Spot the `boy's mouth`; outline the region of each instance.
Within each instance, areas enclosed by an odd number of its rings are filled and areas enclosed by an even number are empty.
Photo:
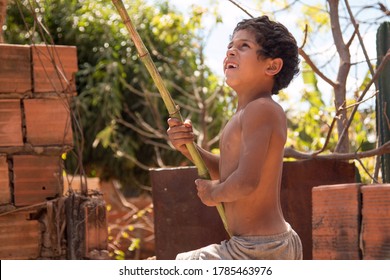
[[[230,62],[229,62],[225,64],[225,70],[230,69],[236,69],[238,68],[238,64]]]

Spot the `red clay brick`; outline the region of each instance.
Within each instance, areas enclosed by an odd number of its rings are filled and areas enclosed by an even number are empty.
[[[73,145],[73,139],[71,125],[71,121],[68,103],[66,99],[24,99],[24,105],[26,125],[27,142],[37,146],[44,145]]]
[[[359,239],[360,223],[360,207],[361,203],[360,194],[361,185],[357,184],[340,184],[338,185],[319,186],[312,189],[313,206],[312,226],[313,230],[313,259],[333,259],[356,260],[360,259]]]
[[[0,217],[0,260],[9,259],[37,259],[39,255],[41,243],[41,229],[38,220],[30,220],[30,212],[16,212],[9,214]]]
[[[22,125],[21,113],[20,102],[19,100],[0,100],[0,146],[23,146]]]
[[[60,156],[46,156],[24,155],[14,155],[13,160],[14,202],[16,206],[22,206],[45,202],[49,198],[57,197],[61,195],[63,186],[62,171],[62,166]]]
[[[369,260],[380,259],[390,259],[390,184],[379,185],[369,185],[362,187],[363,201],[362,216],[363,214],[362,227],[362,243],[363,259]]]
[[[32,91],[31,63],[31,52],[29,46],[20,45],[0,44],[0,89],[0,94],[9,93],[14,93],[22,95]]]
[[[10,204],[11,202],[11,195],[10,191],[9,178],[8,165],[6,156],[0,156],[0,204]]]
[[[77,56],[77,49],[73,46],[56,46],[36,45],[32,47],[33,75],[33,88],[36,93],[52,92],[63,93],[72,93],[76,91],[75,80],[74,74],[78,71]]]

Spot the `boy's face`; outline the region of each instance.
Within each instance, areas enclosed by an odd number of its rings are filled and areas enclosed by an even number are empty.
[[[254,34],[251,31],[243,29],[236,32],[228,46],[226,57],[223,64],[226,83],[235,90],[239,90],[243,87],[247,87],[251,89],[250,87],[257,86],[262,82],[262,73],[264,73],[263,69],[265,69],[267,59],[263,59],[259,57],[257,52],[261,47],[256,43]],[[257,88],[253,88],[254,91]]]

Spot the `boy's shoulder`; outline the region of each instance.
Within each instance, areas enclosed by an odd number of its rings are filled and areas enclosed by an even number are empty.
[[[262,114],[270,114],[272,115],[277,114],[281,114],[285,115],[284,108],[283,110],[282,106],[271,98],[257,98],[247,104],[246,108],[245,106],[245,111],[249,113]]]
[[[268,126],[284,126],[286,122],[286,117],[284,109],[275,101],[271,98],[258,98],[248,103],[246,107],[240,113],[239,119],[241,124],[247,124],[254,127],[259,126],[267,125]]]

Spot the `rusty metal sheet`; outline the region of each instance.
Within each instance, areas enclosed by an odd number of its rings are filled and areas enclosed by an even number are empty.
[[[29,46],[19,45],[4,44],[0,44],[0,86],[0,95],[5,94],[3,93],[10,94],[10,93],[22,96],[25,94],[32,91],[31,63],[31,51]]]
[[[218,213],[215,207],[207,207],[201,202],[196,193],[196,189],[194,181],[198,176],[196,167],[184,167],[180,168],[154,169],[150,171],[154,208],[155,233],[156,259],[174,259],[178,253],[195,249],[214,243],[219,243],[228,237],[225,231]]]
[[[73,136],[71,124],[71,119],[69,105],[66,99],[61,98],[57,99],[28,99],[24,100],[24,105],[26,125],[27,142],[37,146],[44,145],[73,145]]]
[[[286,219],[292,226],[301,238],[303,246],[303,259],[312,259],[312,190],[315,186],[349,183],[355,183],[356,174],[356,166],[352,163],[338,160],[328,159],[312,159],[306,160],[288,162],[284,162],[283,171],[281,193],[281,202],[284,215]]]
[[[173,259],[178,252],[192,250],[211,243],[217,243],[227,237],[216,209],[204,206],[197,197],[194,181],[197,177],[196,168],[184,168],[158,169],[150,171],[153,195],[155,214],[156,253],[157,259]],[[334,184],[355,183],[355,164],[336,160],[319,160],[315,159],[290,162],[284,162],[281,191],[281,204],[286,219],[300,236],[303,244],[303,251],[304,259],[312,259],[312,189],[317,186]]]
[[[33,76],[33,87],[35,93],[45,93],[49,92],[64,93],[72,93],[76,91],[75,78],[75,74],[78,70],[77,55],[77,49],[73,46],[62,46],[58,45],[54,46],[42,45],[34,45],[32,48]]]
[[[14,202],[15,206],[22,206],[45,202],[49,198],[59,197],[62,193],[63,184],[61,158],[58,156],[46,156],[24,155],[15,155],[13,158],[13,170],[14,192]]]
[[[7,259],[35,259],[39,257],[41,242],[41,230],[39,222],[36,220],[30,220],[30,212],[16,212],[6,215],[0,216],[0,259],[4,260]]]
[[[23,146],[22,123],[22,115],[20,103],[20,100],[16,99],[13,100],[9,99],[0,100],[0,146],[4,147],[11,146]]]

